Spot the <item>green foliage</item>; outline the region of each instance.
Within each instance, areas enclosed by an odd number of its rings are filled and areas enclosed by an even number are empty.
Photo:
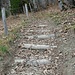
[[[11,8],[14,8],[12,9],[17,8],[19,7],[20,0],[10,0],[11,2]]]
[[[13,13],[17,12],[18,8],[19,10],[19,5],[21,1],[22,0],[10,0],[11,4],[11,11],[15,12]]]
[[[0,45],[0,51],[3,53],[7,53],[8,51],[7,52],[8,48],[7,47],[2,45],[1,47]]]
[[[12,13],[16,13],[20,10],[22,10],[22,7],[26,2],[28,5],[29,1],[30,0],[10,0],[11,4],[11,8],[10,6]]]

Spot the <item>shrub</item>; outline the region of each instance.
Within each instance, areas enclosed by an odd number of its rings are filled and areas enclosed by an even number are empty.
[[[11,12],[13,13],[17,13],[19,9],[19,5],[21,1],[22,0],[10,0],[11,4]]]

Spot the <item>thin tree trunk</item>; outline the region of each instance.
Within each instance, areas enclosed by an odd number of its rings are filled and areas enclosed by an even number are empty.
[[[11,16],[11,4],[10,0],[9,1],[9,13]]]
[[[8,30],[7,26],[6,21],[5,9],[3,6],[1,10],[2,12],[2,18],[3,22],[4,30],[5,35],[8,35]]]
[[[26,3],[25,6],[26,13],[27,19],[29,17],[28,14],[28,8]]]
[[[30,10],[32,13],[32,8],[30,3],[29,4]]]
[[[25,15],[25,7],[23,5],[23,11]]]

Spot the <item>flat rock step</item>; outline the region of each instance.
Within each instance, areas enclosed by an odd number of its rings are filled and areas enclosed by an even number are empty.
[[[49,25],[47,25],[39,25],[39,27],[45,27]]]
[[[46,59],[31,59],[26,62],[27,61],[24,59],[18,58],[14,60],[15,65],[17,63],[21,63],[21,64],[25,62],[27,63],[25,64],[30,65],[36,66],[41,65],[45,65],[50,63],[50,60]]]
[[[18,58],[13,61],[16,63],[22,63],[26,60],[24,59]]]
[[[27,32],[50,32],[52,30],[27,30]]]
[[[46,59],[36,59],[38,60],[34,59],[30,59],[27,63],[27,65],[38,66],[39,65],[43,65],[50,64],[50,60]]]
[[[43,39],[47,39],[53,37],[54,39],[55,35],[56,34],[52,34],[48,35],[37,35],[29,36],[25,36],[26,38],[31,39],[36,39],[34,38]]]
[[[21,46],[22,49],[25,49],[23,48],[27,49],[31,49],[36,50],[34,49],[40,50],[44,50],[52,48],[57,48],[57,46],[44,45],[40,45],[30,44],[24,44],[24,42]]]

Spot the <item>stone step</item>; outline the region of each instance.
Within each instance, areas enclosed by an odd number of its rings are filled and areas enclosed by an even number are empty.
[[[50,60],[46,59],[30,59],[27,63],[27,65],[37,66],[40,65],[45,65],[50,64]]]
[[[39,27],[45,27],[49,25],[47,25],[39,25]]]
[[[57,46],[44,45],[39,45],[31,44],[27,44],[23,43],[21,46],[22,49],[25,49],[23,48],[27,49],[31,49],[36,50],[34,49],[40,50],[44,50],[52,48],[57,48]]]
[[[53,39],[55,36],[55,34],[51,34],[49,35],[37,35],[29,36],[25,36],[26,38],[31,39],[48,39],[52,37]]]
[[[21,63],[25,62],[25,59],[17,58],[15,58],[14,63]]]
[[[15,65],[17,63],[21,63],[21,64],[25,62],[27,63],[25,64],[27,65],[31,65],[36,66],[41,65],[45,65],[50,63],[50,60],[46,59],[42,58],[44,59],[31,59],[26,62],[26,61],[25,59],[18,58],[14,60]]]
[[[41,30],[27,30],[27,32],[50,32],[52,30],[43,30],[39,29]]]

